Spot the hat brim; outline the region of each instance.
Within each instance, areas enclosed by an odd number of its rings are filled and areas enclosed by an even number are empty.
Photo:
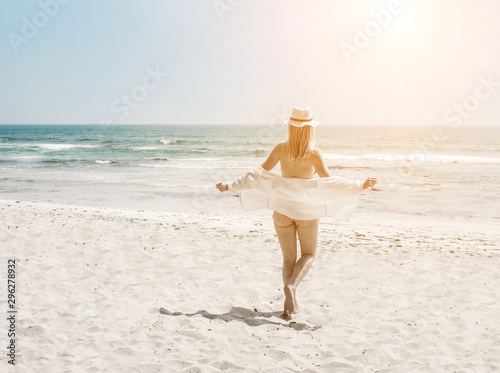
[[[305,121],[296,121],[292,119],[290,119],[286,121],[285,120],[284,124],[289,125],[296,127],[301,127],[309,125],[309,126],[316,127],[319,123],[313,120],[304,122]]]

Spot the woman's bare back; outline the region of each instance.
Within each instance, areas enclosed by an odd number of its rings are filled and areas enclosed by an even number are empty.
[[[282,177],[310,179],[314,177],[315,170],[319,176],[324,177],[330,176],[328,169],[324,163],[323,157],[321,155],[319,149],[315,148],[309,158],[295,159],[297,160],[290,161],[286,150],[285,143],[280,143],[280,157],[279,159],[281,167]]]

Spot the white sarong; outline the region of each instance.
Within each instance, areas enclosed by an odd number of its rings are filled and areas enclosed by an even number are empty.
[[[292,178],[287,178],[266,170],[260,166],[258,168],[249,172],[235,180],[228,183],[229,191],[238,192],[242,208],[246,210],[254,210],[262,208],[268,208],[294,219],[305,220],[311,220],[326,216],[348,220],[357,204],[358,197],[363,189],[361,180],[352,180],[340,177],[329,177],[308,179]]]

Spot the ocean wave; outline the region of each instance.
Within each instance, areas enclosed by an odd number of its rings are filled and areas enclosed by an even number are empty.
[[[98,164],[112,164],[116,163],[116,162],[108,160],[95,160],[95,163]]]
[[[191,153],[205,153],[211,149],[205,148],[199,148],[197,149],[192,149],[188,151]]]
[[[343,155],[327,153],[323,153],[326,160],[369,160],[392,161],[421,162],[455,163],[475,163],[500,164],[500,158],[496,158],[476,156],[445,155],[437,154],[407,154],[403,155],[399,154],[376,154],[354,155]]]
[[[178,144],[181,143],[182,140],[178,139],[171,139],[167,138],[167,139],[162,138],[161,140],[160,138],[160,143],[166,145]]]
[[[42,159],[43,157],[39,155],[26,155],[22,156],[18,156],[12,157],[9,159],[17,161],[30,160],[35,160]]]
[[[83,148],[84,149],[98,148],[100,146],[94,145],[88,145],[66,144],[53,144],[47,143],[49,144],[37,144],[29,145],[31,149],[32,148],[37,149],[35,148],[44,149],[50,151],[63,151],[77,149]]]
[[[174,161],[190,161],[190,162],[194,161],[198,162],[199,161],[227,161],[227,158],[220,158],[222,157],[216,158],[200,158],[196,157],[198,158],[175,158],[171,160]]]
[[[198,169],[202,170],[207,169],[213,169],[211,170],[219,169],[223,170],[228,169],[247,169],[247,167],[239,166],[209,166],[203,165],[203,166],[196,164],[184,164],[186,165],[178,164],[159,164],[128,164],[131,166],[161,169]]]
[[[145,185],[151,186],[160,187],[167,189],[182,189],[182,190],[191,192],[194,190],[202,190],[207,189],[207,186],[190,184],[170,184],[159,182],[153,182],[147,181],[146,180]],[[214,185],[210,185],[211,188],[214,188]]]
[[[194,184],[170,184],[166,179],[165,181],[159,180],[139,179],[141,180],[134,179],[119,178],[112,180],[94,180],[89,183],[94,184],[104,184],[113,185],[117,184],[122,185],[135,185],[150,186],[161,187],[167,189],[183,189],[191,192],[196,189],[201,190],[211,189],[215,187],[211,184],[200,185]]]
[[[130,150],[135,151],[152,150],[158,150],[158,148],[157,147],[145,146],[141,146],[137,147],[133,147],[129,148]]]
[[[194,145],[207,144],[210,142],[206,140],[184,140],[176,138],[160,138],[159,142],[164,145],[181,145],[179,144],[186,145]]]
[[[47,160],[42,160],[41,163],[48,164],[64,164],[68,163],[67,161],[58,159],[45,159]]]
[[[259,155],[266,154],[270,153],[270,151],[265,149],[255,149],[250,152],[256,155]]]

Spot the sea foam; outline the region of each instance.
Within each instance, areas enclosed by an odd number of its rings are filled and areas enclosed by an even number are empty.
[[[344,155],[328,153],[324,153],[323,155],[326,160],[368,160],[391,161],[425,162],[454,163],[465,163],[496,164],[500,164],[500,158],[485,157],[477,156],[445,155],[447,154],[375,154],[353,155]]]

